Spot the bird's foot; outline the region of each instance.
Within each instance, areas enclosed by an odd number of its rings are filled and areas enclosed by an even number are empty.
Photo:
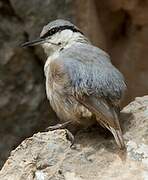
[[[62,129],[68,127],[66,126],[72,122],[70,121],[65,122],[60,124],[58,124],[51,126],[50,125],[47,129],[46,127],[46,131],[50,131],[49,130],[51,131],[59,129]]]
[[[66,133],[66,137],[71,143],[70,147],[71,149],[74,144],[75,140],[74,136],[69,130],[65,129]]]

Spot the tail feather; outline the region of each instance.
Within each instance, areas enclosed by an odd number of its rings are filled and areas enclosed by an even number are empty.
[[[111,131],[118,145],[121,149],[125,149],[125,146],[122,133],[119,122],[119,120],[118,116],[120,112],[116,101],[116,105],[111,103],[108,99],[108,101],[103,98],[99,98],[99,99],[95,97],[91,96],[86,96],[81,99],[76,98],[78,102],[88,109],[88,110],[94,114],[95,114],[97,122],[102,125],[102,126],[107,128],[107,129]]]
[[[110,126],[110,131],[111,131],[118,145],[121,149],[125,149],[126,147],[124,141],[122,132],[119,121],[118,114],[116,113],[114,108],[112,108],[112,112],[116,123],[118,128],[118,130],[114,129],[111,127]]]
[[[116,130],[111,127],[109,127],[109,129],[112,133],[114,137],[116,142],[120,149],[125,149],[125,145],[122,133],[120,130]]]
[[[114,109],[112,108],[110,108],[110,110],[112,113],[114,120],[115,123],[117,128],[112,127],[108,124],[102,119],[96,117],[97,121],[104,127],[105,127],[112,133],[114,137],[116,142],[120,149],[124,149],[122,150],[126,149],[126,147],[124,141],[123,136],[119,122],[118,116]]]

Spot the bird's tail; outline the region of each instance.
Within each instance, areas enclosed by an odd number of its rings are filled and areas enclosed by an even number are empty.
[[[109,129],[113,135],[117,144],[118,145],[120,149],[125,149],[125,145],[122,133],[120,129],[118,130],[113,129],[115,128],[109,127]]]
[[[116,142],[120,149],[126,149],[125,143],[123,138],[123,134],[120,126],[118,115],[114,108],[112,108],[112,112],[116,125],[118,128],[119,129],[115,129],[111,127],[109,127],[109,129],[112,133],[114,137]]]
[[[116,112],[114,108],[110,108],[110,112],[112,113],[112,118],[114,119],[115,127],[113,127],[109,124],[104,121],[102,120],[104,119],[98,119],[97,117],[97,120],[102,126],[107,128],[113,135],[117,144],[118,145],[120,149],[125,150],[126,150],[126,147],[124,141],[122,132],[119,122],[118,114]]]
[[[120,149],[127,149],[125,148],[125,144],[124,142],[122,133],[119,122],[118,113],[119,111],[120,113],[118,106],[114,106],[109,103],[105,100],[104,99],[90,98],[86,97],[88,98],[83,99],[83,101],[79,99],[77,100],[82,104],[89,110],[96,115],[96,119],[98,123],[102,125],[102,126],[107,128],[107,129],[111,131]]]

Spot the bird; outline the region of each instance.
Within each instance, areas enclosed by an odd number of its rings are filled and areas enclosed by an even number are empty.
[[[70,123],[74,125],[80,125],[83,127],[88,127],[94,124],[99,124],[109,130],[113,135],[119,149],[125,149],[125,145],[119,119],[120,111],[120,104],[127,88],[124,77],[120,71],[111,63],[110,56],[103,50],[93,45],[90,41],[78,27],[69,21],[61,19],[56,19],[44,26],[40,34],[40,37],[34,40],[23,43],[22,47],[41,45],[47,55],[47,59],[44,66],[44,70],[46,79],[46,93],[51,106],[58,116],[62,123],[54,126],[50,129],[58,129]]]

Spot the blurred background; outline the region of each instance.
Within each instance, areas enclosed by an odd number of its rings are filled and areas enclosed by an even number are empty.
[[[124,101],[123,105],[127,104],[137,96],[142,96],[148,93],[148,0],[27,0],[0,0],[0,168],[8,156],[11,150],[15,148],[22,140],[36,132],[43,131],[49,124],[53,124],[57,119],[55,114],[50,107],[49,103],[46,98],[45,91],[45,80],[43,70],[44,63],[46,58],[41,47],[26,48],[24,49],[20,48],[18,44],[38,37],[42,27],[50,21],[59,18],[70,20],[78,26],[88,36],[92,43],[108,52],[111,56],[112,62],[125,76],[128,87],[128,91]]]

